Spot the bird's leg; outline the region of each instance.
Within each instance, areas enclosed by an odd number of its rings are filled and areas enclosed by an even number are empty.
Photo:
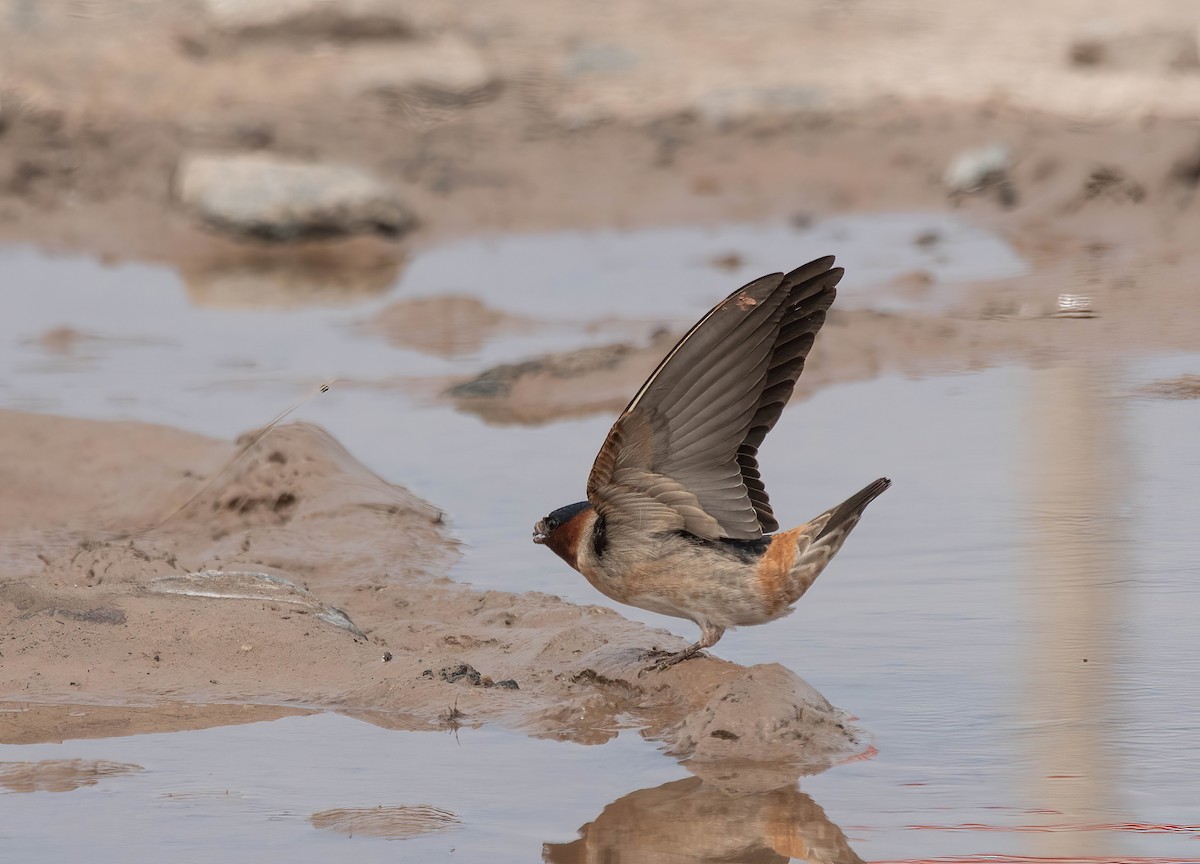
[[[648,667],[645,671],[662,671],[698,655],[704,649],[711,647],[716,644],[724,633],[725,628],[706,622],[699,622],[701,629],[701,639],[682,651],[667,654]]]
[[[698,642],[681,651],[667,654],[647,667],[645,671],[663,671],[677,664],[696,656],[702,651],[703,647],[700,642]]]

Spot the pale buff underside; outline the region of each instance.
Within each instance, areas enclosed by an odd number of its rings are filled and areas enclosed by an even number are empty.
[[[616,601],[666,615],[694,621],[703,628],[761,624],[789,615],[792,604],[805,592],[840,547],[853,524],[849,524],[812,543],[830,517],[828,513],[803,526],[774,535],[772,545],[757,561],[745,562],[672,534],[646,534],[623,528],[616,537],[610,532],[608,548],[603,558],[598,560],[589,544],[583,544],[576,567],[595,588]],[[588,537],[597,515],[586,513],[582,534]]]

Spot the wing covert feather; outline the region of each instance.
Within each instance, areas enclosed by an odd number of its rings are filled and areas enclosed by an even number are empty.
[[[708,539],[755,539],[778,528],[759,469],[756,453],[791,396],[808,353],[834,299],[842,272],[828,255],[786,274],[776,273],[756,279],[716,304],[667,354],[615,422],[593,466],[588,483],[588,500],[612,525],[629,524],[650,531],[683,530]]]

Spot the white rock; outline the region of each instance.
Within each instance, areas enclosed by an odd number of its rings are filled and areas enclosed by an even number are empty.
[[[943,181],[948,190],[953,193],[969,193],[1003,180],[1007,175],[1012,166],[1012,153],[1006,144],[993,144],[982,148],[961,152],[948,166],[943,176]]]
[[[240,238],[279,241],[290,241],[375,232],[394,237],[413,227],[415,220],[393,191],[379,180],[351,166],[307,162],[260,153],[243,154],[186,154],[176,170],[174,198],[205,224]]]
[[[412,35],[413,27],[398,0],[203,0],[206,22],[217,31],[232,35],[259,36],[299,34],[334,37],[392,37]]]
[[[474,101],[494,93],[497,82],[496,75],[479,50],[461,37],[445,35],[429,42],[414,42],[359,46],[346,53],[341,73],[343,88],[352,95],[423,96],[450,103]]]

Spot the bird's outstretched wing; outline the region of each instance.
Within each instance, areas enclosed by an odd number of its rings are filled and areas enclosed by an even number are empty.
[[[830,256],[809,263],[789,273],[764,276],[735,291],[712,309],[674,346],[615,422],[594,464],[588,481],[587,498],[610,525],[636,525],[650,531],[683,530],[706,539],[755,539],[778,528],[758,469],[757,450],[789,399],[843,273]]]

